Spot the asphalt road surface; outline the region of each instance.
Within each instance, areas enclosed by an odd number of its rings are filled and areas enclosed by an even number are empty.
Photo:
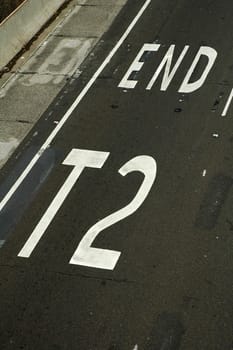
[[[128,2],[108,32],[85,63],[86,68],[73,84],[68,83],[2,171],[0,192],[2,196],[0,223],[1,230],[0,279],[0,349],[59,350],[233,350],[233,344],[233,121],[232,89],[233,85],[233,24],[232,20],[233,4],[228,0],[154,0],[150,1],[134,0]]]

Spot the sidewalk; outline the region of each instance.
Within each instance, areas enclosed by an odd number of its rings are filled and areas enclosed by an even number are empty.
[[[128,0],[72,0],[67,7],[60,13],[58,18],[46,29],[34,43],[29,51],[24,53],[19,59],[11,72],[5,74],[0,80],[0,167],[2,167],[13,152],[47,108],[68,80],[76,78],[80,73],[78,69],[80,65],[103,35],[107,30],[116,16]]]
[[[1,0],[1,7],[0,18],[0,22],[2,21],[14,11],[17,7],[18,6],[24,1],[22,0]]]

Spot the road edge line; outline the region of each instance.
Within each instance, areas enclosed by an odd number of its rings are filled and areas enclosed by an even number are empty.
[[[147,8],[152,0],[146,0],[141,8],[128,27],[114,47],[107,56],[96,72],[94,74],[87,84],[80,93],[64,115],[59,122],[47,139],[33,158],[4,197],[0,203],[0,212],[8,202],[30,172],[31,170],[40,158],[43,153],[50,145],[58,133],[76,108],[85,96],[95,82],[96,80],[111,60],[112,58],[121,46],[132,30]]]

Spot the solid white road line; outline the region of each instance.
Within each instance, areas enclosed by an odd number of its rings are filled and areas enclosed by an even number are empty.
[[[149,5],[152,0],[146,0],[144,4],[138,13],[117,43],[111,51],[98,69],[84,88],[70,107],[55,128],[44,143],[36,155],[32,159],[28,165],[5,196],[0,203],[0,212],[8,202],[13,195],[30,172],[31,170],[40,158],[43,153],[49,146],[68,119],[90,89],[96,80],[108,64],[112,58],[121,46],[134,27]]]
[[[232,89],[226,104],[223,112],[221,116],[224,116],[222,117],[226,116],[227,113],[231,103],[233,96],[233,89]]]

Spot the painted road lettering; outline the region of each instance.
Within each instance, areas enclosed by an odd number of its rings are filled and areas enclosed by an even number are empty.
[[[205,46],[201,46],[198,51],[189,69],[186,74],[184,79],[178,91],[178,92],[183,93],[191,93],[197,90],[202,87],[206,80],[214,64],[217,57],[217,51],[211,47]],[[186,45],[180,54],[178,59],[172,69],[172,63],[175,50],[175,45],[171,45],[151,79],[146,88],[147,90],[151,90],[157,79],[164,69],[164,72],[160,89],[162,91],[166,91],[175,75],[183,60],[190,47],[189,45]],[[159,44],[144,44],[133,62],[130,66],[126,73],[119,84],[118,87],[126,89],[131,89],[135,88],[138,82],[137,80],[131,80],[130,77],[132,73],[139,72],[142,68],[145,62],[141,62],[142,57],[145,52],[154,52],[158,51],[161,45]],[[207,63],[199,79],[191,83],[191,78],[200,60],[204,55],[208,59]]]
[[[171,69],[172,61],[175,49],[175,45],[171,45],[155,73],[148,85],[146,89],[149,90],[152,88],[155,82],[159,76],[164,67],[165,67],[165,69],[162,81],[161,88],[162,91],[166,91],[171,82],[175,75],[175,74],[183,60],[189,48],[188,44],[185,46],[172,70]]]
[[[131,215],[143,204],[151,189],[155,180],[157,171],[157,166],[155,160],[149,156],[139,156],[132,159],[119,169],[119,172],[123,177],[130,173],[136,171],[140,172],[144,174],[144,179],[137,193],[132,201],[128,205],[98,222],[92,227],[88,231],[83,238],[70,261],[71,264],[81,265],[90,267],[113,270],[121,254],[121,252],[90,247],[91,245],[99,233],[109,227]]]
[[[140,71],[144,64],[144,62],[140,62],[140,60],[145,52],[155,52],[159,50],[160,46],[160,44],[144,44],[135,59],[131,65],[123,78],[118,86],[122,88],[130,89],[135,88],[136,84],[137,86],[138,81],[129,79],[130,75],[134,72],[136,72]]]
[[[60,189],[36,227],[27,241],[18,255],[19,257],[23,257],[28,258],[31,254],[40,240],[43,235],[55,216],[62,205],[64,201],[75,184],[83,171],[85,167],[97,168],[101,168],[104,164],[109,155],[109,152],[102,152],[83,150],[77,149],[73,149],[66,158],[63,163],[65,165],[74,166],[74,168],[65,182]]]
[[[91,247],[92,244],[100,232],[131,215],[143,204],[151,189],[155,180],[157,172],[157,165],[155,160],[151,156],[141,155],[130,160],[119,169],[119,173],[123,176],[136,171],[140,172],[144,175],[144,179],[137,193],[133,199],[128,205],[98,222],[87,231],[71,259],[70,264],[80,265],[90,267],[104,269],[113,270],[122,252]],[[73,170],[55,197],[18,255],[20,257],[28,258],[31,254],[44,234],[50,224],[83,171],[85,167],[98,168],[102,168],[110,153],[96,151],[73,149],[64,161],[64,165],[74,166]]]

